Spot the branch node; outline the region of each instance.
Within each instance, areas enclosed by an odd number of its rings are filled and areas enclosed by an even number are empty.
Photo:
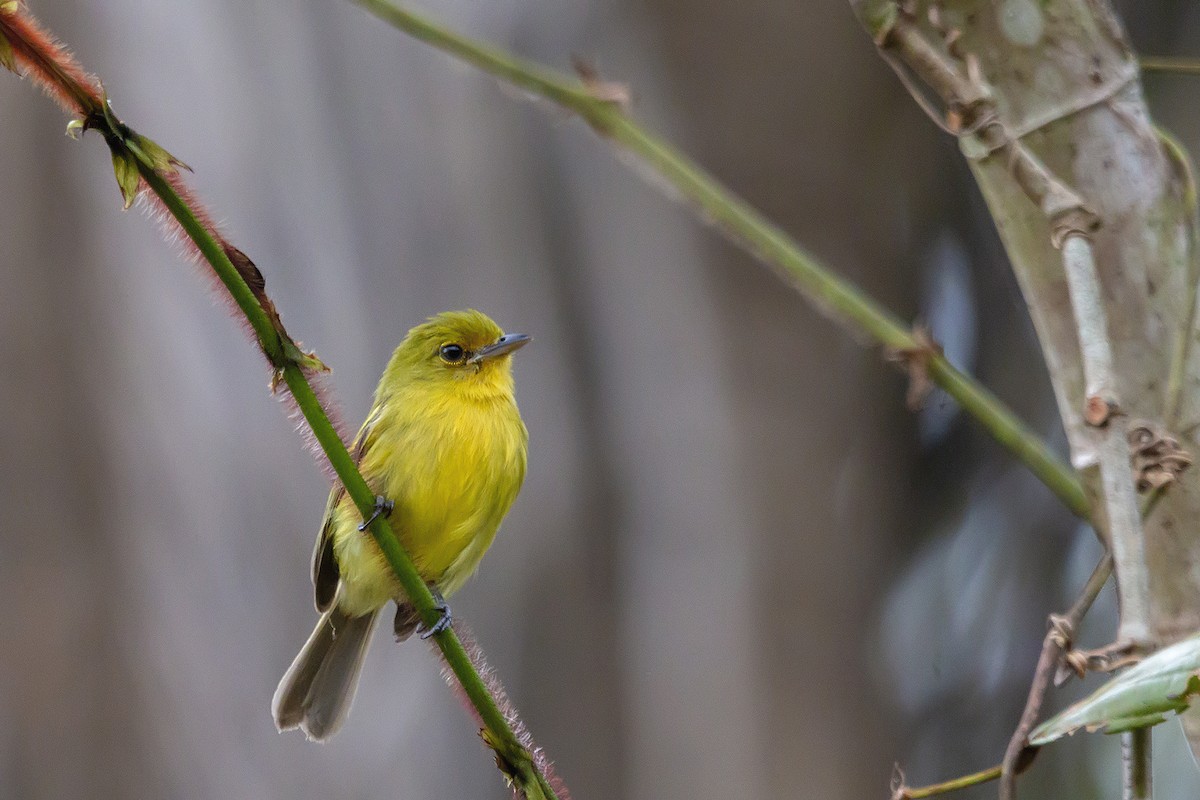
[[[1087,239],[1102,227],[1102,220],[1096,212],[1086,206],[1076,194],[1053,178],[1052,184],[1043,202],[1043,208],[1050,218],[1052,227],[1051,240],[1055,249],[1062,249],[1067,238],[1071,236],[1079,236]]]
[[[1073,675],[1077,678],[1081,679],[1086,676],[1088,669],[1088,655],[1083,651],[1073,649],[1064,654],[1063,661],[1056,671],[1054,682],[1056,686],[1061,686]]]
[[[571,64],[583,84],[584,88],[590,96],[599,101],[615,105],[624,112],[628,112],[632,104],[632,92],[628,84],[604,80],[592,61],[574,53],[571,57]]]
[[[1049,622],[1050,636],[1055,645],[1061,649],[1065,650],[1069,649],[1073,640],[1075,625],[1068,617],[1054,613],[1049,615]]]
[[[1114,417],[1122,412],[1116,399],[1110,395],[1092,394],[1085,400],[1084,419],[1087,425],[1096,428],[1105,428]]]
[[[1147,653],[1146,644],[1128,640],[1118,640],[1102,647],[1090,650],[1070,650],[1065,657],[1065,664],[1081,679],[1089,672],[1111,672],[1138,663]],[[1063,682],[1056,679],[1056,684]],[[1064,670],[1060,670],[1060,677]]]
[[[889,348],[886,353],[886,358],[890,361],[901,365],[909,377],[909,384],[906,394],[906,407],[913,412],[920,410],[934,385],[930,375],[930,361],[943,356],[943,347],[933,338],[931,329],[923,323],[916,323],[911,332],[912,344],[906,347]]]
[[[1137,420],[1132,422],[1128,434],[1132,465],[1134,470],[1137,490],[1142,492],[1167,486],[1175,481],[1178,475],[1192,464],[1193,458],[1166,429],[1150,421]]]

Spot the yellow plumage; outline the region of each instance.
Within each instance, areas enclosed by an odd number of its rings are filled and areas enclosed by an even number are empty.
[[[520,335],[507,335],[480,311],[443,312],[410,331],[393,355],[376,390],[374,404],[353,446],[361,473],[376,493],[394,504],[388,521],[424,579],[446,598],[457,590],[475,570],[522,485],[526,468],[527,432],[516,407],[510,354],[529,339]],[[313,575],[317,606],[325,615],[279,685],[272,705],[280,730],[300,726],[313,739],[325,739],[336,731],[347,712],[376,613],[390,600],[398,604],[395,630],[400,639],[411,633],[417,621],[389,565],[369,533],[360,531],[361,514],[343,489],[332,491],[314,555]]]

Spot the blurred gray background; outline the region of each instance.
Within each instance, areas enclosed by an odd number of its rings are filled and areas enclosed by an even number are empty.
[[[916,416],[903,409],[904,377],[822,318],[769,273],[638,178],[576,120],[530,103],[344,3],[31,0],[32,9],[102,78],[120,115],[195,167],[194,186],[261,270],[291,332],[327,360],[346,419],[357,424],[390,351],[410,326],[441,309],[476,306],[538,341],[517,358],[519,400],[532,435],[527,485],[476,578],[454,601],[576,798],[884,797],[894,761],[920,784],[995,764],[1018,716],[1049,611],[1066,607],[1100,554],[1094,538],[939,394]],[[267,387],[266,368],[198,269],[186,265],[141,213],[124,213],[100,137],[65,138],[66,117],[27,83],[0,74],[0,597],[0,798],[501,798],[508,794],[428,647],[375,641],[347,728],[324,747],[274,731],[267,707],[276,682],[314,623],[307,561],[329,484]],[[459,29],[562,68],[578,53],[635,90],[635,115],[685,149],[831,265],[904,317],[928,320],[954,362],[979,376],[1061,449],[1061,433],[1032,329],[979,197],[951,142],[920,114],[841,2],[453,0],[422,6]],[[1027,796],[1115,796],[1115,741],[1076,739],[1043,755],[1025,780]],[[1132,39],[1143,52],[1200,55],[1200,8],[1182,1],[1126,3]],[[1151,109],[1195,151],[1200,139],[1200,79],[1149,76]],[[1173,724],[1156,729],[1159,798],[1194,797],[1200,781]],[[1084,638],[1092,645],[1113,635],[1114,607],[1106,594]]]

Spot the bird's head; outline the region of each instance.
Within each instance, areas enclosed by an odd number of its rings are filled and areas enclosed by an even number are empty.
[[[479,311],[469,310],[444,312],[411,329],[394,353],[389,369],[402,383],[417,382],[459,386],[465,394],[512,393],[511,354],[532,340],[526,334],[505,334],[495,322]]]

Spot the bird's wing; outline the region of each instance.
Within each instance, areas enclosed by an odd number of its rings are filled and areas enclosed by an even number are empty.
[[[334,512],[345,494],[345,489],[339,482],[330,492],[321,527],[314,550],[312,564],[312,578],[314,586],[315,603],[318,611],[323,613],[331,607],[336,597],[340,576],[339,569],[334,552],[334,538],[333,534]],[[356,464],[360,462],[362,457],[374,440],[374,427],[378,417],[378,410],[374,409],[357,434],[351,449],[351,454]]]

